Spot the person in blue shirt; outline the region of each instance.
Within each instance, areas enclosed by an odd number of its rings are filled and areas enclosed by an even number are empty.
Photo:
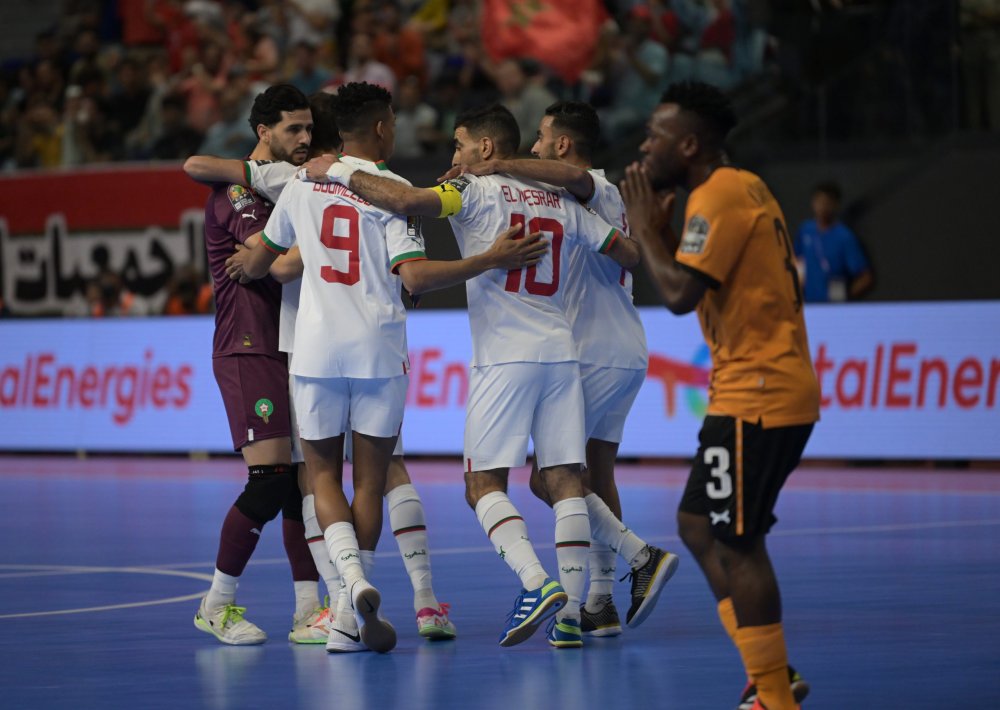
[[[874,284],[874,276],[867,258],[857,238],[851,229],[838,220],[841,197],[841,190],[837,184],[831,182],[818,185],[813,190],[811,205],[814,219],[803,221],[795,235],[794,247],[806,302],[834,302],[857,299],[870,290]]]

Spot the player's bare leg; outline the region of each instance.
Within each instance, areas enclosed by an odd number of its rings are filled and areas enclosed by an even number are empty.
[[[543,622],[565,605],[567,597],[561,585],[549,577],[540,562],[530,541],[524,520],[507,495],[509,468],[499,468],[490,470],[465,472],[466,500],[475,511],[479,521],[498,554],[518,576],[523,588],[515,601],[514,608],[500,637],[500,646],[512,646],[527,640]]]
[[[290,443],[287,437],[258,440],[243,447],[242,452],[248,468],[248,481],[243,491],[228,512],[222,526],[212,586],[200,605],[194,621],[196,627],[211,634],[224,643],[232,645],[246,645],[264,643],[267,634],[243,617],[245,608],[236,606],[235,599],[238,581],[258,542],[264,525],[275,518],[281,510],[286,498],[290,472]]]
[[[385,496],[392,530],[414,590],[414,610],[420,635],[433,640],[453,639],[456,635],[454,624],[448,619],[448,606],[438,602],[433,590],[426,520],[422,501],[413,485],[402,456],[392,456],[386,477]]]

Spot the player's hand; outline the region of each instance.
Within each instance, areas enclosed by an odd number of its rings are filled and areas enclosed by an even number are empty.
[[[549,249],[548,241],[542,239],[541,232],[532,233],[523,238],[519,236],[523,231],[523,225],[516,225],[509,228],[499,235],[490,249],[490,254],[493,258],[494,267],[507,270],[518,269],[536,264],[545,256]]]
[[[251,252],[242,245],[237,245],[234,254],[227,259],[225,263],[225,268],[228,276],[233,280],[242,283],[247,283],[251,280],[246,274],[243,268],[248,257]]]
[[[675,195],[673,191],[658,194],[654,191],[646,170],[637,161],[626,168],[625,176],[620,185],[621,192],[632,233],[640,242],[655,236],[662,239],[668,236],[675,203]]]
[[[331,182],[327,172],[332,165],[338,161],[337,156],[332,154],[324,154],[305,162],[296,175],[300,180],[314,182]]]

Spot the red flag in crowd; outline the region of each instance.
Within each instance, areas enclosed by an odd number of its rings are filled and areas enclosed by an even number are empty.
[[[494,61],[510,58],[531,57],[548,66],[568,83],[575,83],[581,73],[590,65],[598,39],[600,28],[607,15],[601,0],[484,0],[482,14],[482,41],[487,52]]]

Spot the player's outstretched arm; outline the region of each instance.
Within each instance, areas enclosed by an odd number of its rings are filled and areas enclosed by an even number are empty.
[[[661,199],[655,193],[646,173],[636,162],[626,169],[626,175],[620,187],[630,221],[631,231],[642,253],[642,259],[667,308],[678,315],[690,312],[698,305],[707,288],[707,284],[697,276],[681,267],[673,257],[677,242],[670,229],[669,224],[674,202],[673,193]]]
[[[303,264],[298,246],[293,246],[285,253],[279,255],[271,265],[268,272],[271,277],[279,283],[284,284],[301,278],[304,270]],[[236,244],[236,252],[251,248],[262,248],[259,236],[255,234],[248,238],[245,245]]]
[[[356,168],[339,161],[333,154],[324,154],[305,163],[300,174],[308,181],[319,182],[335,182],[348,187],[359,196],[378,207],[401,215],[439,218],[456,214],[462,203],[455,189],[451,189],[452,197],[444,187],[426,189],[409,186],[399,182],[360,171]],[[457,202],[457,207],[445,204]]]
[[[456,177],[464,173],[480,176],[500,173],[544,183],[564,188],[580,201],[585,203],[593,197],[595,188],[593,179],[588,171],[561,161],[538,159],[505,159],[482,162],[467,166],[455,166],[444,175],[438,178],[439,182]]]
[[[242,185],[246,187],[250,186],[244,162],[240,160],[196,155],[188,158],[185,162],[183,168],[188,177],[203,183],[229,183]]]
[[[524,225],[514,225],[500,234],[488,251],[463,259],[450,261],[424,260],[405,262],[399,265],[398,271],[407,290],[412,294],[417,295],[463,283],[491,269],[518,269],[538,263],[548,251],[548,243],[541,238],[541,233],[530,234],[523,239],[517,239]]]
[[[630,270],[638,266],[641,260],[641,253],[639,247],[635,241],[626,237],[620,233],[614,240],[605,254],[614,260],[622,267]]]
[[[267,275],[272,264],[278,257],[278,253],[267,248],[262,241],[259,232],[246,240],[246,248],[237,250],[232,256],[228,258],[225,265],[227,273],[231,279],[242,283],[246,283],[251,280],[262,278]]]

